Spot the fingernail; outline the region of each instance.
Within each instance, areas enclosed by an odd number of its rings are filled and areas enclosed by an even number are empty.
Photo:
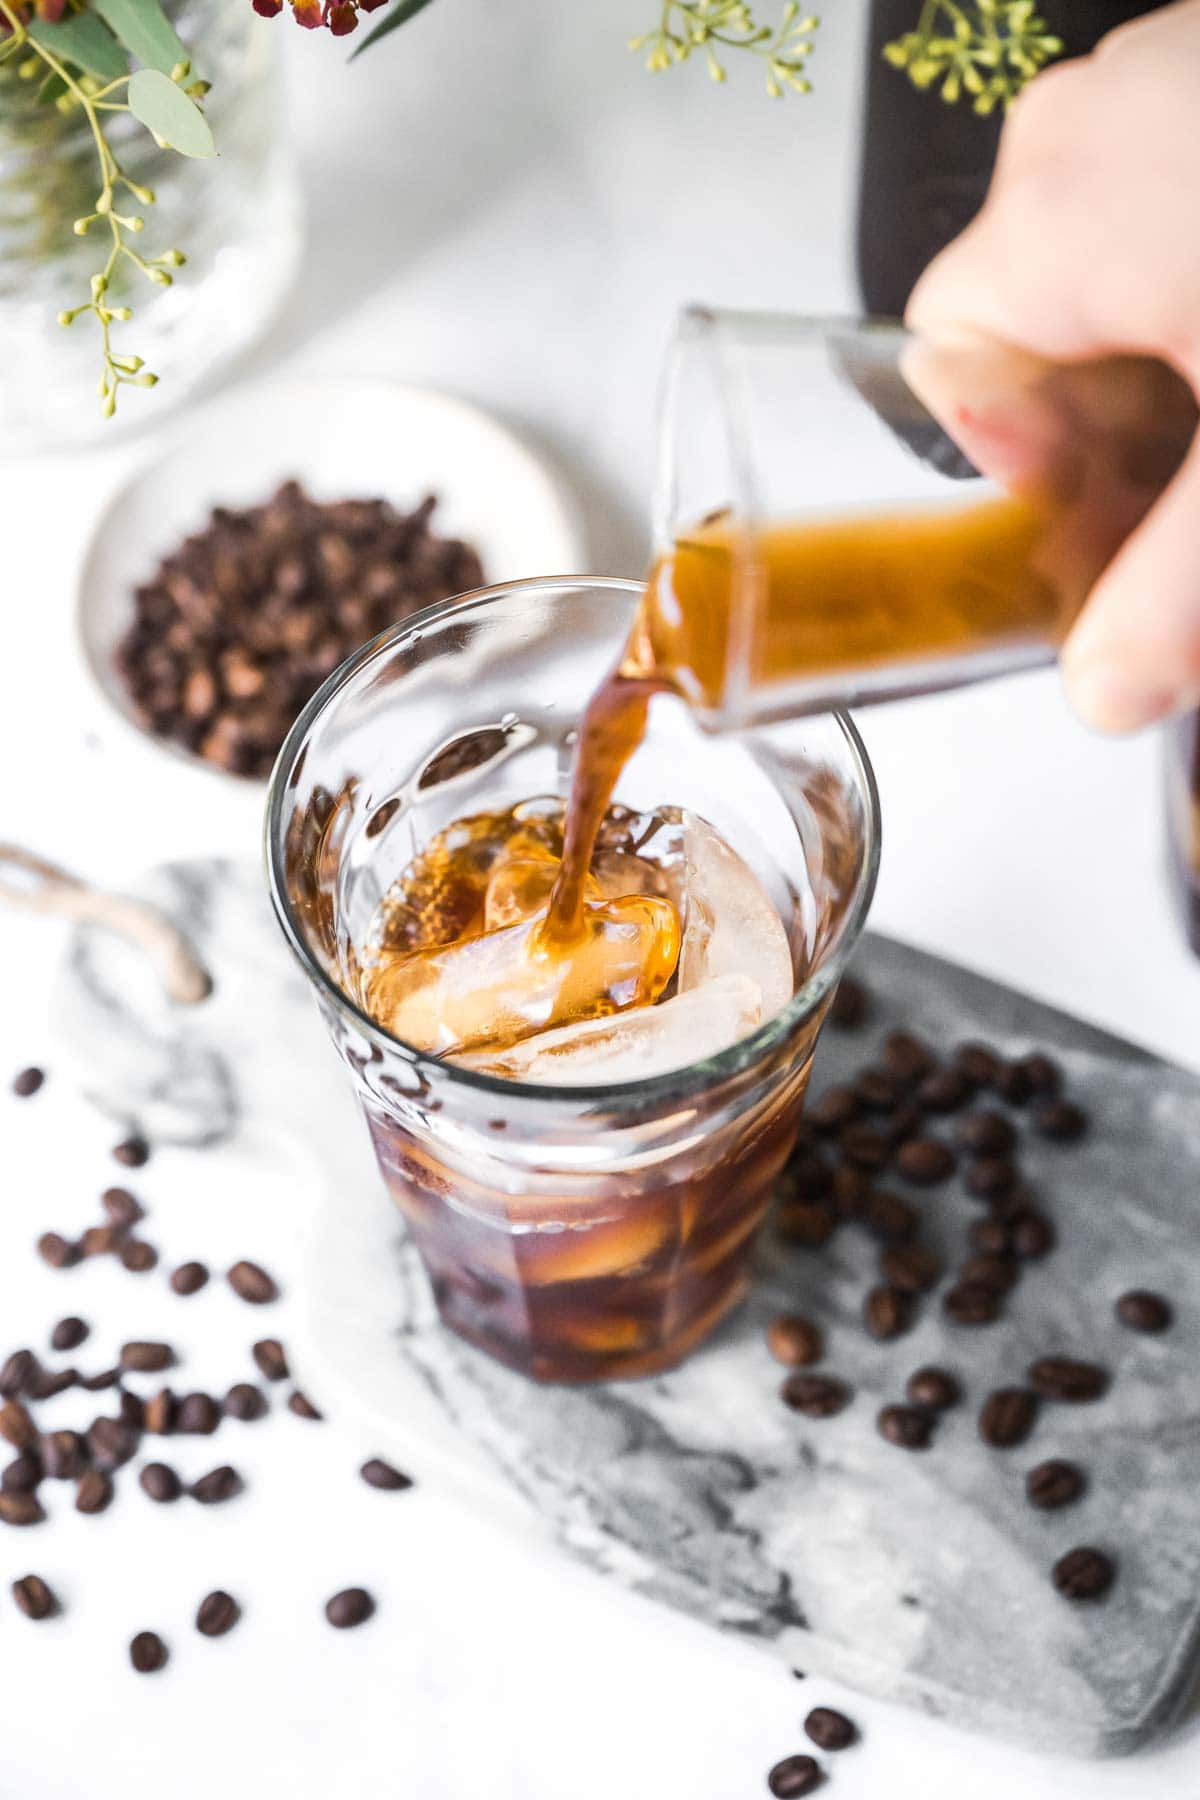
[[[1140,683],[1107,660],[1064,663],[1063,676],[1069,703],[1084,723],[1100,731],[1117,733],[1134,731],[1170,714],[1182,704],[1182,696],[1174,692]]]

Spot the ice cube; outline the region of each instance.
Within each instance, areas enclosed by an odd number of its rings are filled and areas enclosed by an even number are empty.
[[[566,1086],[599,1085],[651,1078],[715,1055],[755,1030],[762,1017],[761,993],[756,981],[737,973],[724,975],[659,1004],[603,1018],[584,1020],[535,1035],[502,1051],[481,1052],[454,1058],[464,1066],[526,1082]]]
[[[711,826],[692,813],[684,813],[684,884],[687,900],[686,922],[678,969],[678,990],[681,995],[732,974],[743,974],[755,984],[761,996],[761,1019],[771,1019],[792,997],[794,990],[793,960],[785,931],[778,913],[752,869]]]

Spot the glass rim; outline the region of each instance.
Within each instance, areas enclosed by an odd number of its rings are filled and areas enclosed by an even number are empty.
[[[469,1069],[422,1051],[395,1036],[370,1017],[317,960],[299,927],[287,889],[283,864],[284,812],[291,776],[319,717],[358,673],[411,632],[443,621],[449,614],[485,607],[512,594],[538,589],[574,591],[606,590],[639,595],[646,584],[630,578],[569,575],[528,577],[500,583],[434,603],[381,632],[332,671],[299,714],[282,745],[269,780],[264,824],[267,882],[273,909],[290,949],[314,987],[371,1044],[386,1053],[398,1054],[420,1071],[428,1069],[482,1096],[529,1101],[544,1106],[567,1105],[576,1111],[590,1103],[648,1102],[697,1094],[747,1070],[800,1026],[837,982],[862,931],[876,886],[881,852],[880,802],[873,768],[855,723],[844,709],[822,715],[833,720],[849,751],[864,809],[864,857],[856,891],[843,922],[838,947],[778,1013],[732,1045],[705,1060],[641,1080],[570,1086],[524,1082]]]

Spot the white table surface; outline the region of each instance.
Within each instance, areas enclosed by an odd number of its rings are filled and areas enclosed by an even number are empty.
[[[913,1715],[793,1678],[767,1658],[531,1552],[431,1490],[381,1497],[356,1482],[352,1468],[371,1449],[333,1421],[311,1428],[288,1416],[238,1456],[254,1479],[231,1531],[215,1512],[182,1522],[131,1497],[97,1521],[62,1511],[50,1535],[4,1533],[0,1578],[39,1568],[77,1602],[71,1620],[33,1628],[0,1590],[0,1794],[7,1800],[138,1800],[283,1792],[302,1800],[346,1790],[424,1800],[751,1799],[773,1760],[802,1746],[799,1718],[817,1700],[845,1704],[864,1727],[863,1746],[835,1761],[838,1796],[992,1800],[1156,1800],[1200,1785],[1200,1729],[1123,1764],[1077,1765],[969,1738]],[[848,263],[862,5],[845,0],[822,27],[811,99],[768,104],[748,71],[715,90],[698,68],[651,80],[622,45],[655,10],[652,0],[445,1],[353,70],[327,37],[284,31],[313,230],[302,291],[252,367],[377,371],[451,390],[491,408],[543,450],[581,497],[598,572],[636,574],[643,551],[654,371],[672,313],[685,298],[819,310],[853,304]],[[875,924],[1009,980],[1182,1060],[1200,1065],[1200,966],[1186,954],[1166,897],[1156,741],[1102,743],[1073,724],[1049,675],[864,717],[883,793],[887,840]],[[151,444],[145,436],[89,454],[0,463],[7,654],[0,663],[3,834],[112,883],[165,856],[256,849],[247,813],[216,783],[192,782],[183,804],[170,765],[122,746],[92,701],[71,650],[69,614],[82,544],[105,495]],[[0,1248],[3,1346],[40,1339],[49,1319],[78,1306],[119,1337],[130,1277],[97,1269],[85,1294],[35,1266],[27,1245],[53,1209],[66,1230],[84,1224],[109,1171],[104,1128],[82,1129],[69,1094],[52,1084],[31,1104],[0,1099],[6,1166]],[[51,1054],[48,978],[62,943],[56,925],[4,921],[0,1071]],[[244,1253],[246,1225],[231,1197],[192,1193],[185,1158],[160,1157],[137,1184],[161,1205],[155,1231],[169,1255]],[[187,1313],[156,1284],[138,1324],[202,1347],[237,1303],[221,1293]],[[222,1583],[248,1598],[246,1622],[225,1642],[207,1646],[182,1623],[198,1594]],[[321,1596],[354,1580],[375,1588],[382,1610],[368,1630],[333,1638],[315,1612]],[[161,1619],[177,1648],[166,1675],[140,1682],[123,1659],[128,1632]],[[288,1235],[275,1223],[270,1258],[287,1275]]]

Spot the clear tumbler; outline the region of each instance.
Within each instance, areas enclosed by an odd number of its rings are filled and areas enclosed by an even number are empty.
[[[354,964],[379,900],[418,850],[455,818],[541,795],[567,795],[576,728],[586,702],[623,647],[641,590],[634,582],[574,578],[519,582],[431,608],[378,639],[338,669],[304,711],[283,748],[271,784],[266,831],[273,905],[356,1086],[384,1179],[424,1260],[444,1323],[491,1355],[539,1380],[580,1381],[650,1374],[674,1365],[705,1337],[745,1290],[752,1241],[794,1139],[819,1027],[871,901],[880,847],[874,779],[854,726],[844,715],[770,723],[736,734],[707,734],[678,699],[656,699],[646,740],[625,770],[616,799],[639,809],[680,804],[708,819],[753,867],[777,905],[793,947],[795,996],[781,1012],[724,1053],[651,1079],[592,1088],[531,1085],[485,1076],[416,1051],[366,1017],[354,998]]]

